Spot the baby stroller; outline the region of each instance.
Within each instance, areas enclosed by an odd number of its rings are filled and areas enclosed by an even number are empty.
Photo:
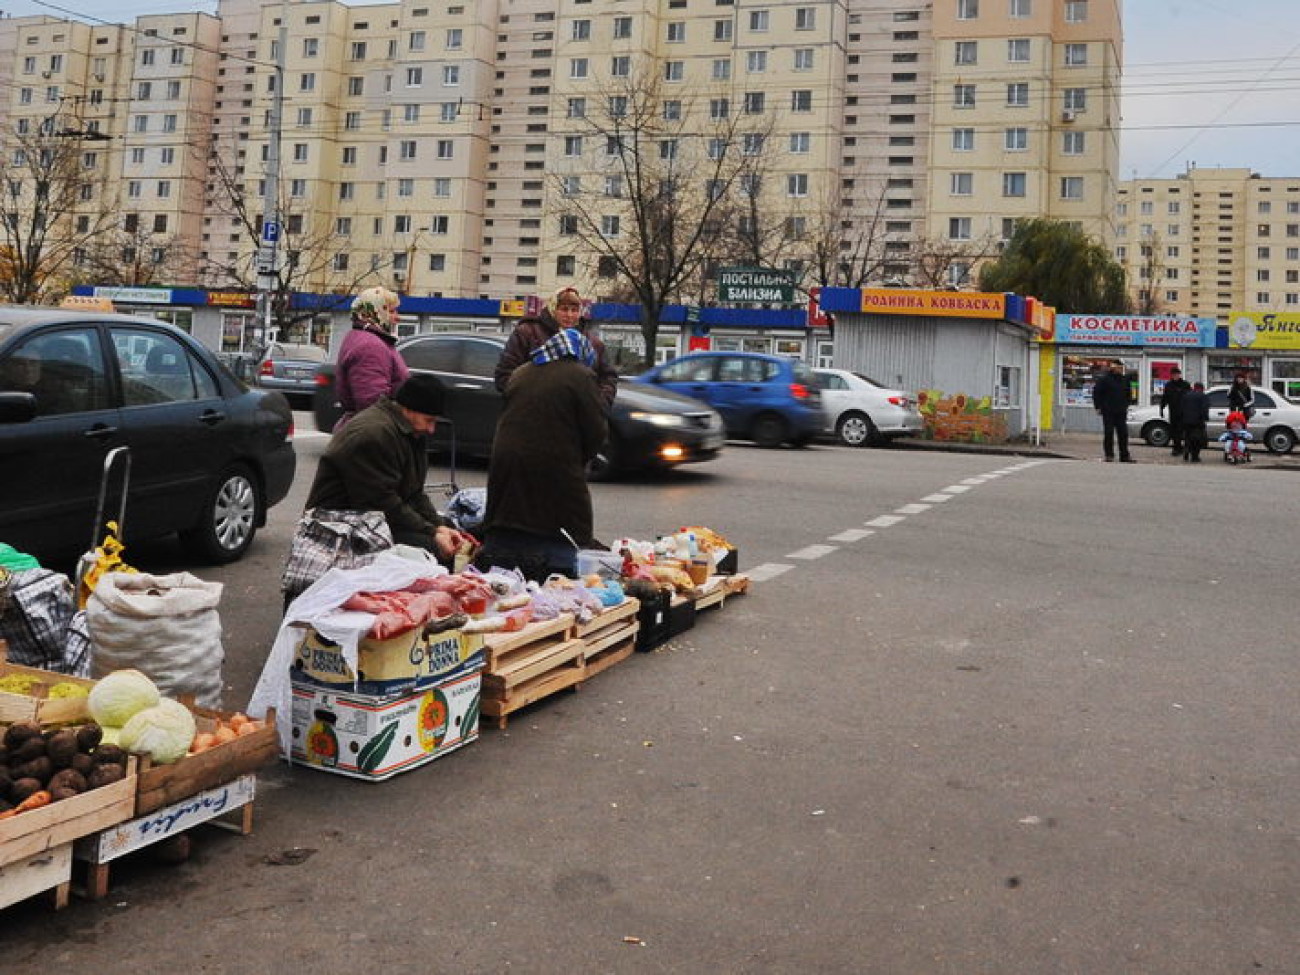
[[[1217,439],[1224,444],[1224,462],[1233,464],[1248,463],[1251,459],[1249,444],[1254,438],[1247,427],[1248,419],[1244,412],[1233,410],[1225,419],[1226,430]]]

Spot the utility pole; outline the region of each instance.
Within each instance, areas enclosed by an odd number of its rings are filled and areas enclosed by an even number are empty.
[[[261,313],[263,344],[274,340],[274,298],[280,284],[279,271],[279,244],[282,232],[279,210],[279,180],[285,81],[285,68],[288,37],[288,0],[281,0],[278,35],[276,40],[274,87],[268,130],[268,143],[262,223],[257,260],[258,301]]]

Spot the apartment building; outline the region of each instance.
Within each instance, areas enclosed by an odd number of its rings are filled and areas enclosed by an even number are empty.
[[[645,178],[667,191],[727,197],[716,213],[736,231],[705,265],[761,264],[807,271],[822,256],[841,284],[924,283],[919,266],[927,254],[942,253],[957,284],[1020,215],[1070,218],[1110,241],[1120,26],[1117,0],[677,0],[414,0],[355,7],[331,0],[221,0],[217,15],[153,15],[122,27],[99,27],[45,17],[0,20],[0,100],[7,118],[33,125],[55,104],[110,140],[85,146],[102,178],[101,192],[159,255],[186,256],[170,277],[233,289],[253,278],[262,213],[277,219],[276,264],[294,263],[304,289],[343,292],[374,282],[422,295],[513,298],[574,284],[597,297],[628,298],[602,245],[629,239],[632,178],[618,151],[638,96],[654,98],[655,118],[639,129]],[[708,275],[684,285],[683,300],[710,300]]]
[[[1127,271],[1135,307],[1149,313],[1228,319],[1231,312],[1300,313],[1300,178],[1264,178],[1245,168],[1193,168],[1174,178],[1125,181],[1119,185],[1115,213],[1115,255]]]

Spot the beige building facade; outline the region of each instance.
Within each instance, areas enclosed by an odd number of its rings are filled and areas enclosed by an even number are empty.
[[[652,93],[658,116],[645,127],[644,157],[659,185],[728,198],[717,213],[735,233],[680,290],[683,302],[710,300],[709,270],[732,263],[785,267],[807,276],[821,257],[841,285],[927,284],[925,259],[936,258],[944,281],[964,286],[971,266],[994,252],[1016,217],[1041,215],[1073,220],[1111,243],[1121,34],[1118,0],[886,0],[667,0],[497,0],[352,6],[337,2],[221,0],[216,14],[155,15],[112,28],[41,17],[0,20],[0,90],[6,122],[36,126],[55,109],[76,131],[106,135],[83,146],[99,184],[86,208],[109,205],[168,270],[168,281],[235,289],[255,280],[263,213],[277,221],[276,266],[294,265],[304,290],[347,292],[374,282],[424,296],[516,298],[572,283],[597,297],[627,298],[602,243],[616,247],[633,233],[630,177],[609,141],[640,93]],[[275,130],[279,132],[277,179],[271,180]],[[724,174],[718,158],[737,160]]]

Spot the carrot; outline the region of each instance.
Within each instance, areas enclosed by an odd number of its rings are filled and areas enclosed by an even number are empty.
[[[52,794],[46,790],[39,790],[10,810],[0,813],[0,820],[10,818],[24,812],[43,807],[52,801]]]

